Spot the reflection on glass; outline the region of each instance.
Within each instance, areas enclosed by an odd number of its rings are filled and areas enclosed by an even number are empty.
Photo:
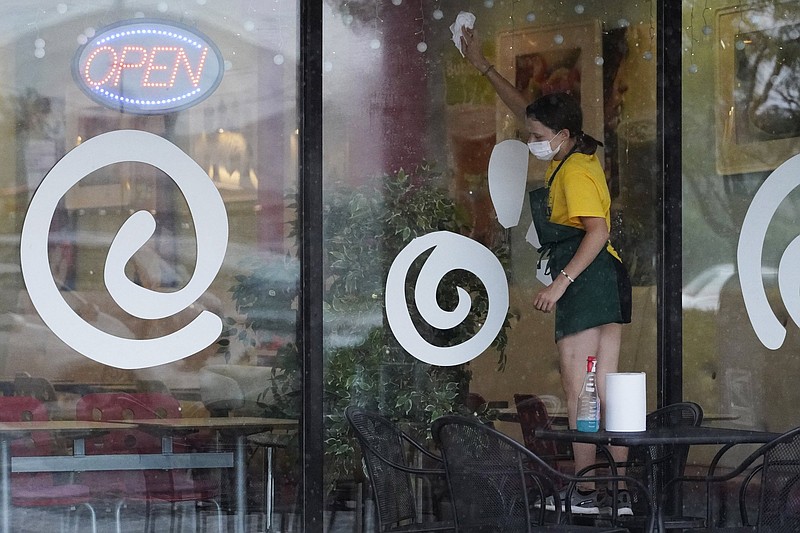
[[[296,188],[297,150],[296,58],[297,10],[295,3],[281,3],[279,8],[198,2],[172,12],[172,6],[134,0],[109,10],[110,3],[92,6],[27,2],[22,10],[15,2],[0,7],[0,18],[7,23],[0,54],[4,85],[0,92],[0,160],[7,171],[0,178],[0,387],[4,395],[25,394],[42,398],[53,421],[77,424],[77,403],[91,394],[119,394],[129,402],[144,394],[165,394],[178,409],[162,412],[160,403],[141,413],[116,413],[115,418],[179,417],[187,425],[173,441],[173,453],[193,453],[191,461],[207,461],[214,450],[233,453],[238,434],[255,454],[244,470],[248,480],[244,494],[254,505],[238,516],[236,478],[228,463],[190,474],[191,486],[201,492],[201,485],[228,510],[221,519],[238,531],[268,527],[267,502],[284,508],[294,502],[299,476],[295,411],[289,405],[299,392],[297,381],[283,387],[278,378],[285,373],[296,378],[297,244],[287,228],[293,214],[288,193]],[[137,286],[169,295],[183,289],[197,272],[197,221],[189,214],[188,203],[169,177],[150,164],[127,162],[104,166],[81,180],[60,199],[50,226],[48,247],[49,269],[61,296],[81,319],[105,332],[127,339],[153,339],[176,332],[206,310],[223,319],[226,330],[217,343],[179,362],[131,372],[93,362],[62,343],[43,322],[32,305],[19,268],[20,233],[31,196],[51,167],[73,148],[103,134],[125,129],[149,132],[169,141],[200,166],[223,200],[230,229],[227,250],[219,273],[205,292],[182,311],[160,319],[140,319],[124,311],[110,296],[102,277],[111,240],[134,212],[145,209],[156,221],[156,233],[124,264],[124,276]],[[74,52],[106,24],[143,17],[190,23],[217,44],[226,62],[221,85],[205,101],[181,111],[140,117],[107,109],[89,99],[73,82],[70,72]],[[97,497],[116,502],[124,476],[105,469],[90,484]],[[266,426],[256,422],[219,430],[206,421],[240,420],[244,417],[275,417],[292,423]],[[122,530],[143,529],[144,507],[133,505],[123,516]],[[114,528],[114,514],[98,513],[100,530]],[[161,457],[161,436],[138,428],[156,440],[147,452]],[[272,498],[265,498],[265,472],[271,463]],[[155,528],[163,527],[171,512],[161,511]],[[176,480],[177,469],[164,470],[161,478]],[[15,512],[11,518],[12,531],[24,517]],[[180,510],[190,517],[194,512],[190,501]],[[200,517],[216,528],[216,515]]]

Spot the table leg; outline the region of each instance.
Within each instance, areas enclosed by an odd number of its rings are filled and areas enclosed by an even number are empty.
[[[272,524],[274,504],[274,486],[273,463],[273,447],[268,445],[264,447],[266,466],[265,501],[265,515],[266,532],[272,532]]]
[[[239,433],[236,438],[234,463],[235,475],[235,492],[236,500],[235,533],[245,533],[246,494],[245,487],[246,464],[245,457],[245,436]]]
[[[10,490],[11,462],[9,441],[5,439],[0,439],[0,492],[0,532],[5,533],[10,533],[10,515],[11,511],[10,500]]]

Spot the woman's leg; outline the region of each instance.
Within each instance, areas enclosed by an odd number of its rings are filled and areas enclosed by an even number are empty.
[[[605,409],[606,405],[605,400],[605,393],[606,375],[609,373],[614,373],[618,371],[618,365],[621,340],[622,324],[612,323],[599,326],[600,332],[600,338],[598,348],[598,361],[597,368],[598,390],[601,406],[601,421],[605,421]],[[628,448],[616,446],[609,449],[616,463],[626,462],[627,458]],[[620,474],[624,474],[624,469],[620,469]]]
[[[577,401],[586,372],[586,360],[589,355],[597,355],[597,375],[598,391],[602,410],[605,396],[605,374],[617,371],[621,338],[621,324],[606,324],[564,337],[558,341],[557,346],[559,350],[562,386],[566,395],[569,424],[569,428],[576,428]],[[589,444],[573,443],[575,469],[577,471],[596,462],[596,446]],[[616,461],[624,461],[627,455],[627,448],[611,447],[611,453]],[[594,488],[593,484],[583,484],[578,487],[585,491]]]
[[[598,328],[592,328],[562,338],[557,343],[560,359],[560,366],[562,386],[566,397],[569,426],[572,430],[576,428],[577,408],[578,397],[586,374],[587,357],[598,353],[600,338],[600,332]],[[595,463],[596,448],[593,444],[573,443],[574,467],[576,472],[585,467]],[[589,490],[594,488],[594,484],[582,484],[578,486],[582,490]]]

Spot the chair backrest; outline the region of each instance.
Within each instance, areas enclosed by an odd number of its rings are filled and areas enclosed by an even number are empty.
[[[545,405],[551,415],[556,412],[560,411],[562,404],[561,398],[557,396],[552,395],[548,394],[540,394],[538,396]]]
[[[56,393],[53,386],[46,378],[40,377],[32,377],[26,373],[20,373],[15,376],[14,381],[14,396],[31,396],[43,402],[52,402],[56,401]]]
[[[150,419],[157,418],[179,418],[181,414],[179,401],[170,395],[161,393],[142,393],[109,392],[83,395],[76,403],[76,419],[99,421]],[[159,437],[138,429],[122,429],[109,432],[101,437],[86,439],[86,453],[159,453],[161,449],[161,441]]]
[[[520,532],[529,531],[532,525],[529,501],[529,493],[523,468],[526,458],[521,446],[476,419],[454,416],[445,416],[435,420],[432,429],[434,439],[440,447],[445,463],[457,532],[510,531]]]
[[[758,517],[756,531],[761,532],[777,532],[800,531],[800,429],[795,429],[788,435],[784,436],[778,444],[767,448],[763,458],[761,474],[761,486]]]
[[[12,396],[10,397],[0,397],[0,422],[37,421],[45,421],[49,419],[49,413],[43,402],[31,396]],[[32,432],[30,437],[23,437],[12,440],[10,448],[12,455],[19,456],[48,455],[52,453],[52,438],[45,432]]]
[[[531,394],[514,394],[514,400],[521,428],[524,443],[528,449],[540,456],[555,458],[559,457],[566,458],[570,456],[569,452],[571,448],[568,443],[561,448],[556,441],[539,439],[535,436],[536,429],[551,429],[551,419],[545,404],[538,396]]]
[[[468,392],[464,400],[464,404],[469,411],[473,412],[477,412],[481,410],[487,403],[485,399],[481,394],[474,392]]]
[[[379,528],[407,520],[416,520],[417,514],[414,490],[411,475],[393,466],[389,462],[408,467],[402,431],[392,422],[380,415],[355,406],[349,406],[344,413],[360,446],[363,458],[366,464],[377,507]]]
[[[683,475],[689,451],[689,444],[685,445],[663,445],[641,446],[630,448],[628,460],[632,465],[627,470],[627,475],[639,479],[648,487],[654,487],[663,486],[663,482],[673,478],[676,474]],[[646,428],[676,427],[685,426],[700,426],[703,420],[703,410],[699,405],[693,402],[680,402],[666,406],[648,414],[646,418]],[[634,488],[632,492],[635,511],[645,512],[644,501],[642,497],[637,494],[638,490]]]

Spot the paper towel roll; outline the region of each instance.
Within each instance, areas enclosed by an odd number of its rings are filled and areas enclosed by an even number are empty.
[[[646,427],[646,373],[608,373],[606,378],[605,394],[606,398],[605,413],[605,427],[606,431],[627,432],[644,431]]]

